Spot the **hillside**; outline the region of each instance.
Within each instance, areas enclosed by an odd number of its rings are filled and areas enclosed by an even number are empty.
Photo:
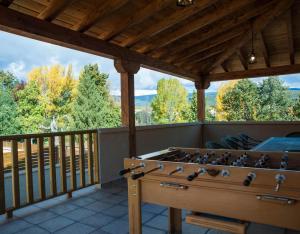
[[[150,106],[152,101],[156,95],[155,94],[153,95],[136,96],[135,98],[135,101],[136,107],[140,109],[141,108],[145,107]],[[215,105],[216,100],[216,96],[217,92],[209,92],[207,93],[206,94],[206,102],[207,106],[211,106]],[[299,97],[300,93],[300,88],[290,88],[289,90],[291,94],[293,99],[295,99]],[[120,96],[113,96],[113,99],[118,103],[120,103]],[[189,99],[191,99],[192,95],[192,93],[189,93]]]

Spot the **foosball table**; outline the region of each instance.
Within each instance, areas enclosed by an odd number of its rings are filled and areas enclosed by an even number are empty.
[[[128,178],[128,197],[130,234],[142,234],[141,221],[141,202],[153,203],[169,207],[169,233],[181,233],[181,209],[193,211],[185,217],[187,223],[213,228],[234,233],[246,233],[248,223],[253,222],[272,225],[294,230],[300,230],[300,157],[299,153],[285,152],[260,152],[254,151],[177,148],[169,148],[169,149],[140,156],[136,158],[125,159],[124,164],[125,169],[119,173]]]

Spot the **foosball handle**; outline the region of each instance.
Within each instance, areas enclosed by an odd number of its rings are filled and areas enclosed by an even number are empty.
[[[243,183],[244,186],[249,186],[250,185],[252,181],[252,177],[248,176],[247,176]]]
[[[134,180],[138,179],[144,176],[146,174],[143,172],[135,174],[134,174],[130,177]]]
[[[193,180],[197,177],[198,177],[198,174],[200,173],[195,172],[194,173],[188,176],[187,179],[188,181],[192,181]]]
[[[130,172],[132,170],[129,168],[125,169],[124,169],[119,172],[119,175],[122,176]]]

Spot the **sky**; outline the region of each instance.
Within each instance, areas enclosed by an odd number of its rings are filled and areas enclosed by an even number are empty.
[[[75,77],[78,77],[83,66],[90,63],[99,65],[100,71],[109,74],[109,83],[111,94],[116,95],[120,95],[120,80],[119,75],[115,69],[113,64],[113,60],[102,57],[55,45],[8,33],[0,31],[0,69],[12,72],[19,80],[27,80],[27,74],[32,68],[40,66],[59,64],[66,66],[72,64]],[[156,92],[157,81],[162,78],[171,78],[172,76],[158,72],[143,68],[142,67],[135,77],[135,95],[138,96],[151,94],[155,94]],[[294,75],[280,76],[286,85],[292,88],[300,88],[300,74],[292,74]],[[190,93],[194,90],[194,83],[190,81],[176,77]],[[215,92],[223,82],[213,82],[207,91],[208,92]],[[256,82],[260,82],[265,78],[252,79]]]

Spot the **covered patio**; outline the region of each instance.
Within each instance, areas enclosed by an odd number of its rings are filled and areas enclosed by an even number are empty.
[[[227,80],[300,73],[300,28],[300,0],[243,0],[195,0],[192,5],[183,7],[177,5],[175,0],[144,0],[140,1],[124,0],[99,1],[93,0],[54,0],[48,1],[26,0],[0,0],[0,30],[113,59],[116,70],[120,73],[121,87],[121,107],[122,127],[113,129],[103,129],[69,132],[4,136],[0,136],[0,210],[2,222],[0,233],[45,233],[49,232],[70,233],[128,233],[127,196],[126,182],[118,177],[118,171],[123,168],[123,159],[175,146],[188,147],[203,147],[206,141],[217,141],[221,136],[234,135],[242,132],[261,140],[276,136],[282,137],[292,132],[300,131],[300,122],[249,122],[205,122],[205,91],[211,82]],[[141,66],[193,81],[197,90],[198,123],[176,124],[136,127],[135,122],[134,89],[134,77]],[[143,233],[166,233],[168,228],[167,208],[151,204],[143,204]],[[257,224],[251,224],[247,233],[296,233],[298,232]],[[218,233],[217,231],[183,224],[183,233]],[[6,174],[3,160],[5,156],[4,147],[10,147],[12,165],[10,175]],[[19,141],[24,142],[23,168],[20,167]],[[256,63],[249,63],[248,57],[253,51]],[[32,156],[36,157],[36,164],[32,163]],[[12,190],[8,198],[7,187]],[[32,139],[38,141],[33,147]],[[4,214],[11,219],[6,220]]]

